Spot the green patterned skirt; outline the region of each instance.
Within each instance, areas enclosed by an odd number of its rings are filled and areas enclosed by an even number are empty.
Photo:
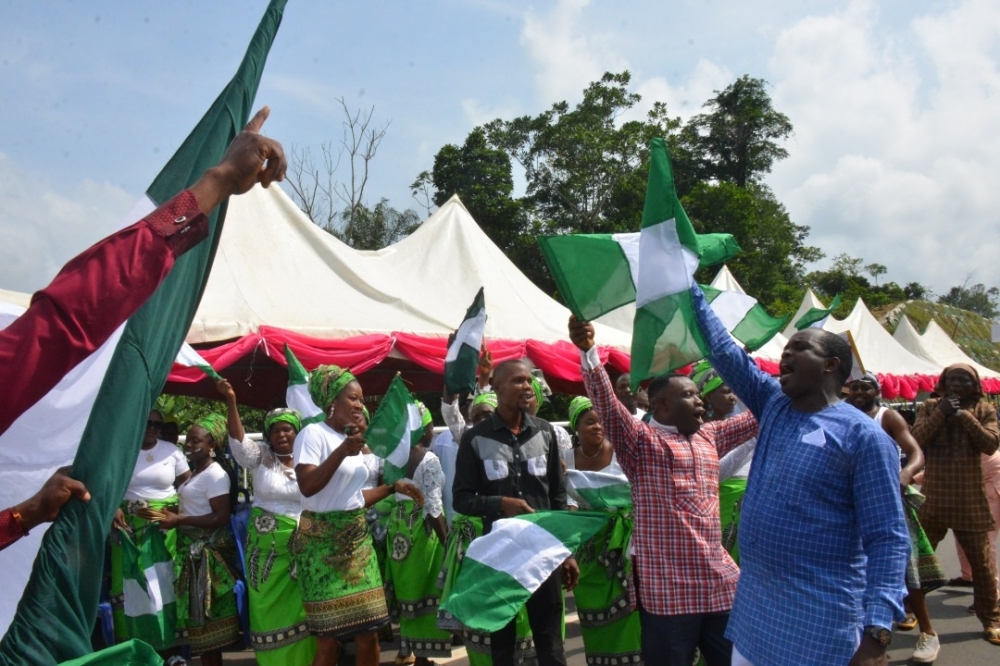
[[[178,528],[177,555],[175,561],[178,643],[189,645],[193,654],[217,651],[238,641],[241,633],[234,589],[238,576],[236,565],[237,557],[235,541],[227,528],[203,529],[184,526]]]
[[[926,498],[913,486],[908,486],[903,493],[903,508],[911,545],[911,555],[907,563],[906,576],[906,585],[908,590],[921,590],[927,593],[946,584],[945,574],[932,546],[918,519],[918,511]]]
[[[581,546],[576,555],[581,577],[574,593],[588,665],[611,665],[642,664],[640,617],[629,594],[627,582],[631,574],[631,564],[625,554],[631,538],[633,521],[630,508],[614,511],[608,523],[592,538]]]
[[[740,511],[743,497],[746,491],[747,480],[743,478],[731,478],[720,482],[719,495],[720,519],[721,524],[723,545],[736,564],[739,565],[738,529],[740,518]]]
[[[124,583],[121,539],[117,533],[110,536],[111,566],[110,597],[113,613],[115,639],[120,642],[133,638],[138,638],[158,649],[164,649],[173,645],[173,639],[163,640],[161,636],[143,635],[130,635],[124,611]],[[157,510],[164,510],[170,507],[177,508],[178,500],[176,495],[163,500],[149,500],[123,501],[121,507],[128,527],[137,543],[151,536],[152,532],[147,529],[148,521],[134,514],[141,508],[149,508]],[[176,559],[177,530],[160,531],[164,539],[166,550]]]
[[[251,646],[255,649],[257,662],[261,666],[304,666],[311,663],[316,651],[316,640],[310,633],[300,591],[297,584],[290,576],[291,558],[289,543],[298,524],[295,519],[254,507],[250,514],[248,541],[245,566],[248,588],[251,640]]]
[[[351,511],[316,512],[303,511],[291,548],[293,556],[293,577],[297,579],[310,630],[318,636],[331,636],[341,640],[375,632],[389,620],[379,567],[363,509]]]
[[[440,599],[440,590],[437,583],[442,564],[444,548],[437,534],[424,518],[423,508],[410,501],[395,501],[389,516],[387,538],[387,562],[387,590],[391,589],[399,615],[400,635],[416,657],[451,657],[451,632],[437,628],[436,620]]]
[[[473,539],[483,534],[482,518],[454,514],[444,551],[444,557],[438,580],[438,586],[441,590],[440,599],[443,604],[454,588],[466,552]],[[438,609],[437,624],[438,629],[459,633],[467,650],[470,666],[492,666],[491,637],[490,633],[471,630],[463,625],[451,613]],[[526,609],[522,608],[516,617],[516,662],[534,661],[535,655]]]

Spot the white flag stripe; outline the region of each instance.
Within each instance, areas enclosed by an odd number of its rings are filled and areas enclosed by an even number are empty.
[[[173,562],[158,562],[144,571],[148,593],[135,580],[127,578],[123,580],[124,611],[127,616],[134,617],[145,615],[155,615],[162,611],[163,607],[175,601]],[[161,586],[160,581],[170,582],[170,584]]]
[[[211,367],[209,363],[193,348],[187,342],[183,342],[176,358],[176,363],[189,367],[197,367],[206,366]]]
[[[699,256],[681,244],[676,229],[676,219],[671,219],[662,223],[643,228],[641,234],[639,253],[639,278],[636,284],[636,307],[640,308],[664,297],[685,291],[693,284],[693,276],[699,264]]]
[[[640,241],[641,235],[639,231],[625,234],[613,234],[612,239],[617,242],[624,254],[628,262],[632,278],[633,286],[637,285],[639,280],[639,255]]]
[[[730,332],[742,321],[757,302],[753,297],[741,293],[730,291],[722,291],[710,304],[712,310]]]
[[[628,480],[620,475],[601,472],[582,472],[578,470],[570,469],[566,469],[567,478],[575,489],[597,489],[628,484]]]
[[[289,407],[298,411],[304,420],[317,415],[322,414],[322,410],[314,403],[309,392],[307,384],[299,384],[297,385],[290,385],[286,390],[286,402]]]
[[[412,433],[419,431],[421,428],[422,417],[419,408],[416,404],[411,402],[407,406],[407,426],[395,448],[389,454],[385,461],[399,468],[405,468],[409,460],[410,448]]]
[[[453,344],[449,348],[445,360],[448,363],[455,361],[462,344],[466,345],[478,351],[482,346],[486,320],[486,314],[485,310],[481,310],[474,318],[463,321],[458,330]]]
[[[484,565],[507,574],[529,591],[535,591],[571,553],[554,535],[533,523],[515,518],[500,519],[495,523],[489,537],[503,531],[506,538],[482,538],[472,541],[465,555]]]

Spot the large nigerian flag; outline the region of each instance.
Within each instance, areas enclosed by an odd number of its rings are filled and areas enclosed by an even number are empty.
[[[0,501],[5,507],[33,493],[56,466],[73,460],[73,474],[93,491],[90,503],[69,502],[49,530],[38,529],[0,554],[5,580],[0,592],[0,630],[10,624],[0,646],[0,664],[53,664],[90,653],[104,563],[104,546],[113,515],[123,496],[135,465],[149,409],[163,386],[197,308],[217,246],[226,208],[225,202],[210,217],[209,238],[181,256],[151,298],[33,406],[13,418],[12,424],[0,436]],[[285,0],[272,0],[233,78],[147,190],[145,201],[133,210],[132,223],[191,184],[209,167],[217,163],[234,136],[246,125],[270,46],[280,23]],[[35,562],[25,589],[25,567],[34,558]],[[15,617],[11,620],[13,605],[20,598]],[[228,26],[219,26],[220,33],[227,33]],[[40,548],[36,537],[44,532]]]
[[[636,300],[639,271],[639,253],[641,232],[612,234],[579,234],[538,237],[538,242],[562,297],[571,311],[578,319],[590,321]],[[740,249],[731,234],[696,234],[701,267],[712,266],[724,262],[738,253]]]
[[[386,461],[383,476],[385,482],[391,483],[404,477],[412,446],[419,442],[424,433],[421,411],[398,374],[393,379],[370,422],[366,434],[367,444],[373,453]]]
[[[288,386],[286,390],[286,403],[288,407],[297,410],[302,418],[302,426],[322,421],[326,418],[323,410],[314,403],[308,389],[309,374],[286,342],[284,349],[288,372]]]
[[[486,314],[484,296],[484,289],[480,288],[475,297],[455,335],[454,339],[448,349],[445,360],[444,376],[446,393],[454,395],[464,392],[472,393],[476,387],[476,375],[486,324]]]
[[[470,629],[489,632],[500,630],[513,618],[535,590],[582,544],[599,531],[611,517],[610,513],[581,511],[545,511],[496,521],[490,533],[474,540],[467,549],[453,592],[441,607]]]

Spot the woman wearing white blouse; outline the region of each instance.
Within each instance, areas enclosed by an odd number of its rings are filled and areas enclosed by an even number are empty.
[[[252,474],[253,506],[248,527],[248,542],[245,555],[245,568],[249,598],[251,643],[259,666],[305,666],[311,663],[316,651],[316,642],[308,628],[300,591],[290,575],[292,561],[289,542],[296,529],[301,511],[301,494],[296,480],[293,463],[294,440],[301,427],[300,414],[292,409],[276,409],[267,413],[264,422],[265,442],[254,442],[247,437],[239,415],[236,394],[228,381],[220,380],[216,386],[227,402],[229,447],[236,462]]]
[[[313,666],[334,666],[338,661],[344,639],[353,638],[357,649],[356,663],[371,666],[378,665],[380,654],[377,632],[389,619],[378,564],[364,512],[365,507],[383,499],[395,491],[422,498],[413,484],[401,481],[364,490],[370,472],[361,455],[365,444],[362,388],[351,373],[337,366],[321,365],[310,373],[309,390],[313,402],[327,413],[325,421],[305,426],[296,438],[294,449],[295,472],[303,498],[299,527],[293,539],[294,570],[301,591],[309,627],[317,638],[317,651]]]

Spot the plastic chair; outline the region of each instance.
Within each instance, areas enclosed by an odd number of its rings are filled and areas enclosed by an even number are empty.
[[[112,607],[110,602],[104,601],[98,604],[98,618],[101,624],[101,631],[105,646],[110,647],[115,645],[115,635],[114,631]]]
[[[245,648],[249,648],[251,644],[249,614],[249,604],[245,566],[245,546],[248,536],[248,527],[250,512],[249,506],[241,506],[232,515],[230,521],[230,529],[236,542],[241,578],[236,581],[234,588],[240,622],[243,634],[243,643]]]

